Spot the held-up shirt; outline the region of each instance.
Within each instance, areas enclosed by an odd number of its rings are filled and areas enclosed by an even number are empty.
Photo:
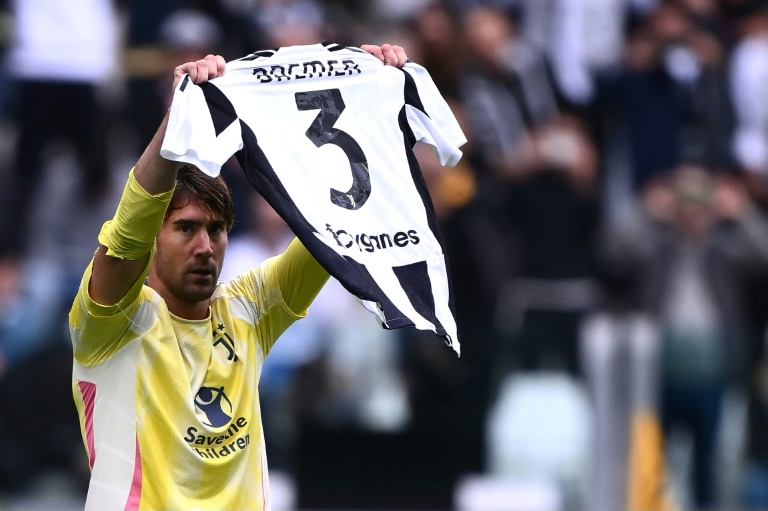
[[[218,285],[211,299],[208,319],[187,321],[170,313],[163,299],[144,283],[151,262],[126,296],[116,305],[104,306],[93,301],[87,292],[93,266],[87,268],[68,318],[74,353],[73,390],[91,473],[85,511],[231,510],[262,511],[270,509],[267,465],[257,388],[264,359],[279,336],[307,311],[293,311],[283,296],[294,296],[292,303],[306,303],[320,290],[303,279],[310,272],[324,272],[296,239],[286,251],[228,283]]]
[[[460,146],[467,142],[453,114],[424,68],[411,62],[401,69],[383,65],[378,59],[360,49],[326,43],[261,51],[227,64],[224,75],[199,86],[184,77],[175,92],[161,155],[167,159],[192,163],[213,177],[234,153],[249,180],[284,219],[318,261],[372,312],[386,329],[408,326],[434,331],[459,353],[459,346],[447,260],[431,200],[411,147],[418,141],[431,144],[442,165],[455,165],[461,157]]]

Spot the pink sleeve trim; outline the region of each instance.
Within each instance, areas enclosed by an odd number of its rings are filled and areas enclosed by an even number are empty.
[[[84,381],[78,381],[78,386],[80,390],[84,405],[84,425],[90,468],[93,469],[96,457],[93,426],[93,421],[96,392],[96,384]]]
[[[131,488],[125,508],[125,511],[138,511],[141,498],[142,482],[142,463],[138,438],[136,438],[135,455],[135,464],[133,478]]]

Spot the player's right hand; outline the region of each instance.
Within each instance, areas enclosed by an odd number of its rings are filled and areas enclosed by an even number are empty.
[[[205,83],[209,80],[220,76],[224,73],[226,62],[222,56],[209,54],[205,58],[192,62],[188,62],[178,66],[174,70],[174,75],[173,88],[175,89],[181,79],[184,75],[188,74],[192,83],[197,84]]]
[[[403,48],[399,46],[386,43],[379,46],[366,44],[361,46],[360,48],[376,57],[386,65],[402,68],[407,63],[408,59]]]

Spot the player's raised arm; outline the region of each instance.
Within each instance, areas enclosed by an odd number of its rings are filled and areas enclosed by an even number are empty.
[[[95,254],[89,288],[89,294],[94,301],[103,305],[113,305],[121,300],[140,276],[148,263],[150,254],[172,195],[178,169],[181,164],[161,158],[160,152],[168,121],[167,113],[157,132],[139,159],[134,169],[130,174],[114,218],[105,224],[99,236],[100,245]],[[186,74],[193,83],[200,84],[223,74],[226,61],[220,56],[209,55],[195,62],[188,62],[175,68],[173,84],[174,88]]]

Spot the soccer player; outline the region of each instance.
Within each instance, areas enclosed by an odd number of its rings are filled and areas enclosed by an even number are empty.
[[[270,508],[267,470],[257,387],[264,358],[281,333],[306,314],[306,310],[329,276],[296,238],[284,252],[226,284],[217,283],[234,214],[229,191],[222,177],[212,178],[193,167],[162,159],[160,150],[168,121],[167,117],[131,172],[113,219],[105,223],[98,237],[100,245],[84,275],[69,317],[74,354],[73,389],[91,471],[86,510],[266,510]],[[185,74],[197,85],[223,74],[226,65],[223,57],[210,55],[203,59],[178,66],[174,72],[174,87]],[[361,47],[389,65],[402,67],[407,60],[402,47],[387,45]]]

